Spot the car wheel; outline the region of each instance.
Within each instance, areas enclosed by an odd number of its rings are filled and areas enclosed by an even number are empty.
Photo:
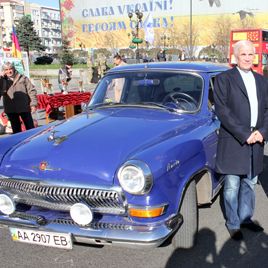
[[[187,188],[184,196],[183,199],[181,207],[180,212],[183,217],[183,222],[181,226],[173,237],[172,242],[173,247],[176,248],[185,248],[185,249],[193,247],[195,243],[195,239],[197,234],[198,228],[198,213],[197,202],[196,185],[195,180],[191,181]]]

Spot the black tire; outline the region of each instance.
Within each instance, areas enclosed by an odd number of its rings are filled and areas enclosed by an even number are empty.
[[[181,215],[182,214],[183,218],[183,222],[181,226],[173,237],[172,242],[172,244],[175,249],[180,248],[189,249],[187,248],[192,248],[195,244],[196,237],[198,229],[198,212],[197,203],[196,184],[194,180],[190,182],[190,183],[187,187],[186,191],[183,198],[182,203],[180,210]]]

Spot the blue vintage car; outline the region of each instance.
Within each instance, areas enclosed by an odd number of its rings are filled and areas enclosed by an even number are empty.
[[[226,66],[203,63],[144,63],[113,68],[100,81],[89,103],[82,113],[71,118],[7,137],[0,140],[0,224],[8,227],[13,240],[23,242],[63,248],[72,248],[73,243],[98,244],[114,244],[156,247],[166,242],[171,242],[175,248],[189,248],[193,246],[198,227],[198,205],[210,203],[221,188],[222,180],[213,172],[217,142],[217,131],[219,123],[213,112],[213,79],[220,72],[227,70]]]

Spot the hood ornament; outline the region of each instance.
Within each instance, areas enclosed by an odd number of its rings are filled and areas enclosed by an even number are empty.
[[[56,136],[56,133],[59,132],[54,130],[52,131],[51,132],[47,139],[49,142],[54,141],[54,145],[58,145],[67,139],[67,136],[63,135],[64,136]]]

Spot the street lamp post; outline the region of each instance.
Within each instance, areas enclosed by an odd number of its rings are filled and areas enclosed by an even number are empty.
[[[132,44],[133,42],[136,46],[136,61],[140,60],[139,59],[139,43],[140,45],[143,41],[143,39],[139,38],[139,34],[140,24],[142,21],[143,13],[138,10],[135,11],[136,19],[133,19],[133,13],[131,12],[128,13],[128,16],[130,20],[130,23],[134,22],[135,24],[135,30],[132,31]]]
[[[192,36],[192,0],[190,0],[190,37],[189,52],[189,56],[190,60],[192,60],[193,52]]]
[[[163,40],[163,49],[165,50],[168,43],[170,39],[170,37],[168,37],[165,33],[162,37],[161,35],[161,40]]]

